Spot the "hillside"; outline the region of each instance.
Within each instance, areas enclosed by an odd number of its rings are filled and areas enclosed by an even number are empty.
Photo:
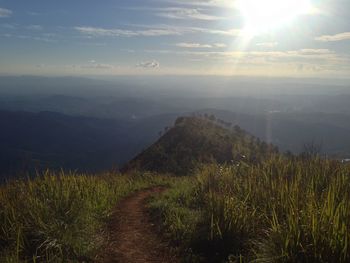
[[[228,163],[243,160],[247,162],[255,162],[267,157],[271,153],[279,151],[273,146],[262,142],[241,129],[237,126],[232,127],[231,123],[226,123],[220,120],[216,120],[214,116],[207,117],[181,117],[176,120],[174,126],[165,130],[165,134],[155,143],[132,160],[124,167],[124,170],[135,170],[139,169],[164,173],[172,173],[178,175],[185,175],[191,172],[195,168],[197,163],[209,163],[213,161],[220,163]]]

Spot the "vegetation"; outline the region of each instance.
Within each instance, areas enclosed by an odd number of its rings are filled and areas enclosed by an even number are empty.
[[[184,262],[273,262],[277,263],[350,262],[350,164],[319,158],[315,144],[309,144],[305,153],[299,156],[279,154],[276,148],[253,137],[236,126],[220,121],[211,116],[180,118],[155,144],[131,161],[125,170],[135,170],[124,175],[113,173],[96,176],[81,175],[73,173],[46,173],[32,180],[12,181],[0,188],[0,262],[32,261],[37,262],[87,261],[94,260],[103,243],[103,227],[113,208],[120,199],[134,191],[156,185],[169,185],[169,190],[149,204],[155,220],[159,220],[161,233],[182,253]],[[169,173],[193,176],[170,177]],[[157,171],[160,175],[141,171]]]
[[[323,160],[316,158],[306,160],[298,159],[290,160],[280,156],[275,156],[259,164],[252,165],[242,162],[231,165],[221,165],[213,164],[204,166],[196,172],[196,176],[182,181],[159,200],[152,202],[152,208],[161,215],[165,230],[172,239],[177,241],[186,255],[192,254],[187,260],[191,262],[220,262],[224,260],[232,262],[350,262],[350,167],[334,161]]]
[[[174,126],[152,146],[147,149],[131,161],[125,168],[125,170],[138,169],[163,173],[171,173],[182,176],[192,174],[198,164],[215,162],[222,163],[229,163],[244,159],[249,162],[258,162],[273,153],[277,153],[278,149],[252,136],[237,126],[232,127],[227,123],[220,120],[216,120],[214,116],[208,116],[200,117],[181,117],[177,119]]]
[[[154,175],[137,173],[128,175],[108,174],[97,176],[91,176],[72,173],[54,173],[48,172],[32,180],[13,181],[0,188],[0,262],[16,262],[23,261],[48,262],[88,261],[93,259],[103,244],[102,228],[112,209],[121,198],[136,190],[154,185],[160,185],[166,183],[163,179]]]

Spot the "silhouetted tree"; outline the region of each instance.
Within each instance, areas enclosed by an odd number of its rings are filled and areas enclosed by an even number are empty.
[[[322,143],[318,143],[314,140],[312,140],[312,141],[304,143],[302,149],[303,149],[301,155],[302,158],[310,158],[315,157],[320,155],[322,148]]]

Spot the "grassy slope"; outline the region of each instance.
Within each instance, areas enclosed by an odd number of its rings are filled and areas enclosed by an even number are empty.
[[[187,175],[192,173],[198,163],[209,163],[213,161],[220,163],[230,162],[244,158],[250,161],[256,161],[266,157],[270,153],[276,151],[274,147],[265,143],[261,142],[238,127],[228,129],[223,127],[224,125],[218,121],[212,121],[206,118],[194,117],[181,117],[176,120],[174,127],[170,128],[157,142],[133,159],[124,170],[139,169],[164,173],[171,173],[179,175]]]
[[[152,202],[152,209],[162,217],[163,229],[174,242],[179,245],[185,256],[185,262],[221,262],[225,260],[234,262],[350,262],[350,167],[336,162],[317,159],[309,160],[289,160],[278,156],[257,165],[238,163],[234,165],[208,165],[197,171],[196,176],[179,181],[177,186],[167,193],[159,200]]]
[[[112,209],[121,198],[136,190],[154,185],[158,185],[166,183],[161,177],[139,173],[126,175],[110,174],[95,176],[73,174],[57,174],[47,173],[32,180],[13,181],[0,188],[0,262],[14,262],[31,260],[49,262],[63,262],[93,259],[103,243],[103,239],[100,232],[104,223]]]

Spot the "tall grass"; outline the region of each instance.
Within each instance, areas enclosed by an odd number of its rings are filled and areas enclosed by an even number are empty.
[[[195,179],[187,181],[191,186],[191,191],[186,190],[186,196],[192,197],[186,201],[178,201],[181,195],[178,191],[172,193],[172,197],[163,197],[164,204],[172,202],[172,207],[162,206],[162,200],[158,202],[158,209],[165,218],[165,225],[170,233],[178,233],[173,238],[182,238],[178,232],[186,233],[185,240],[191,249],[196,249],[208,262],[220,262],[225,259],[234,262],[350,262],[350,167],[333,161],[319,159],[305,160],[288,160],[278,155],[258,165],[251,165],[240,163],[225,166],[213,165],[208,165],[199,170]],[[194,211],[200,216],[194,219],[191,223],[178,212],[173,210],[177,203],[189,214]],[[202,247],[197,246],[198,241]]]
[[[110,214],[113,207],[120,199],[136,190],[154,185],[171,184],[172,188],[151,204],[152,209],[158,213],[168,236],[183,252],[185,262],[336,262],[350,262],[350,166],[337,162],[315,158],[306,160],[298,159],[290,160],[280,156],[276,156],[258,164],[252,165],[240,162],[229,165],[206,165],[199,169],[194,176],[175,180],[165,177],[137,173],[126,175],[110,174],[95,176],[48,172],[32,180],[13,181],[0,188],[0,262],[69,262],[94,260],[102,244],[101,227]]]
[[[23,261],[46,262],[86,261],[93,260],[103,241],[99,232],[112,209],[120,199],[135,190],[164,183],[162,179],[156,176],[140,174],[121,175],[115,174],[108,174],[97,176],[80,175],[73,173],[55,173],[48,172],[32,180],[19,180],[10,182],[0,188],[0,262],[19,262]]]

